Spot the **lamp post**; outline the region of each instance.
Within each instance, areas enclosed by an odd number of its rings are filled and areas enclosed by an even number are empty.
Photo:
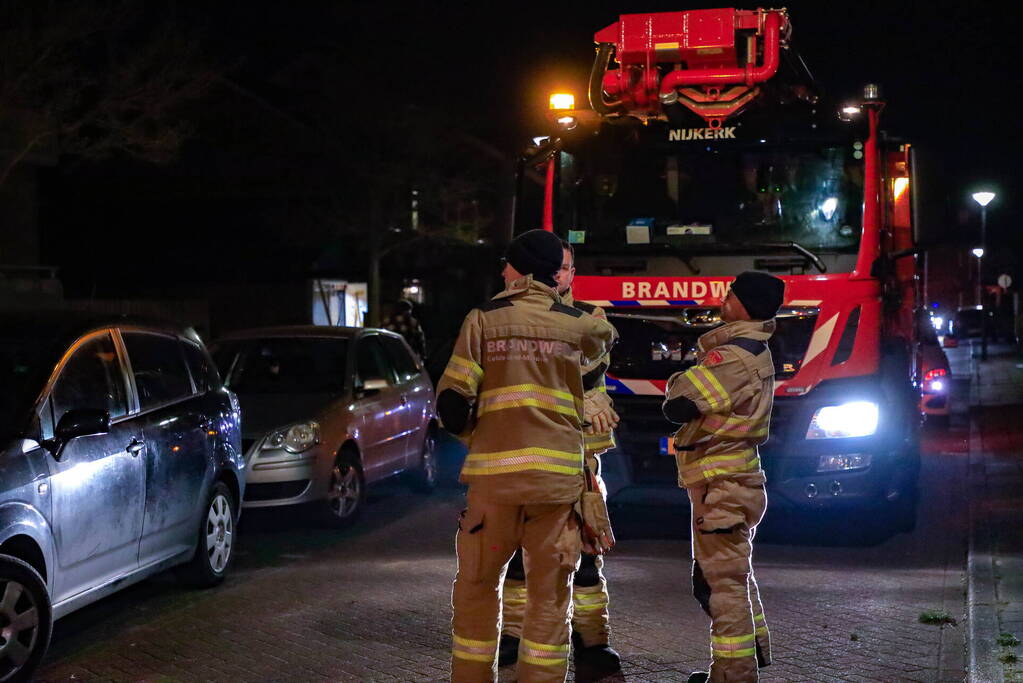
[[[982,290],[983,270],[983,255],[986,248],[986,206],[996,197],[995,193],[988,191],[980,191],[972,194],[972,198],[981,206],[981,241],[979,249],[974,249],[973,252],[978,258],[978,287],[977,306],[982,304],[981,294]]]
[[[971,249],[971,253],[977,258],[977,274],[975,299],[975,303],[979,308],[982,303],[981,267],[982,260],[984,253],[984,249],[981,247]]]

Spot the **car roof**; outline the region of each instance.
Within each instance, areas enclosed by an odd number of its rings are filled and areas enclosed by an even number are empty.
[[[21,331],[27,332],[26,336],[36,337],[58,345],[62,343],[69,344],[90,331],[112,327],[134,327],[184,336],[199,342],[198,336],[193,329],[178,323],[149,317],[124,314],[108,314],[78,311],[58,310],[45,310],[41,311],[10,311],[0,312],[0,336]]]
[[[218,337],[217,341],[226,341],[246,339],[277,338],[341,338],[350,339],[368,332],[377,333],[401,337],[389,331],[375,328],[329,326],[303,325],[296,325],[292,326],[281,326],[245,329],[231,332]]]

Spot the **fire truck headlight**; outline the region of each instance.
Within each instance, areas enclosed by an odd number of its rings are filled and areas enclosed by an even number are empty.
[[[576,117],[568,115],[557,117],[557,123],[563,128],[567,130],[573,130],[577,125],[577,121]]]
[[[879,412],[877,403],[866,401],[857,401],[835,406],[826,406],[818,409],[812,419],[806,435],[806,439],[819,439],[858,437],[873,435],[877,429]]]

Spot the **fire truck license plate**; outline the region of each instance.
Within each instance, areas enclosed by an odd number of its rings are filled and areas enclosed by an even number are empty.
[[[660,442],[660,455],[670,455],[674,456],[676,452],[674,446],[673,437],[661,437]]]

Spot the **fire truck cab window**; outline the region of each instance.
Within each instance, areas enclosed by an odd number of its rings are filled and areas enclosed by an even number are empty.
[[[558,230],[586,230],[588,244],[610,247],[625,244],[626,226],[638,219],[653,219],[651,241],[688,245],[794,241],[817,251],[854,251],[858,245],[862,217],[863,161],[855,157],[852,145],[823,142],[774,147],[767,145],[678,143],[670,147],[633,136],[624,140],[605,141],[598,136],[561,155],[557,212]],[[710,226],[686,233],[685,226]]]

